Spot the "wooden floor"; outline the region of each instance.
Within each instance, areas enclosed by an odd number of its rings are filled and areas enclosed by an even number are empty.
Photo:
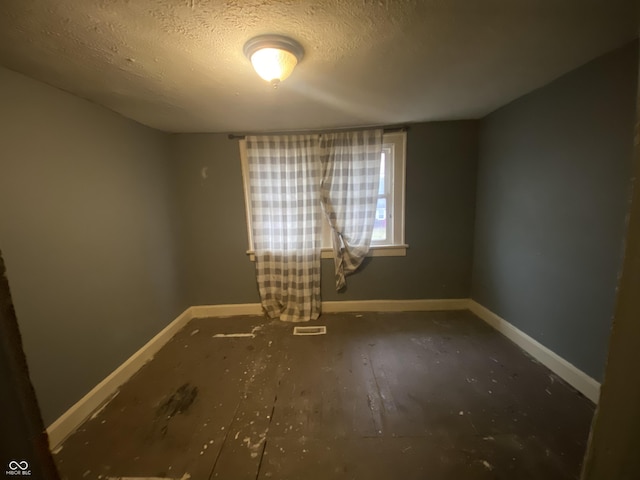
[[[456,479],[578,479],[594,405],[468,311],[395,313],[327,314],[309,325],[327,325],[327,335],[293,336],[293,324],[269,322],[257,316],[192,320],[130,381],[108,405],[72,435],[54,457],[63,479],[101,479],[127,477],[187,479]]]

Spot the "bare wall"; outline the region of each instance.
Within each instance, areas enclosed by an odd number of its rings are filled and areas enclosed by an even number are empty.
[[[225,134],[176,134],[170,136],[170,147],[178,195],[178,217],[180,264],[180,278],[183,285],[188,305],[251,303],[258,301],[253,265],[246,254],[248,246],[241,171],[237,141],[228,140]]]
[[[175,270],[172,216],[174,202],[166,135],[147,128],[96,105],[0,67],[0,240],[31,375],[43,414],[45,424],[49,424],[135,352],[187,306],[180,302]]]
[[[603,56],[498,110],[482,120],[480,137],[477,208],[472,297],[597,380],[602,378],[613,311],[617,278],[620,267],[630,184],[637,77],[637,42]]]
[[[322,267],[322,294],[324,300],[452,298],[467,298],[470,293],[477,145],[477,121],[454,121],[412,125],[408,132],[406,174],[406,241],[410,246],[406,257],[376,257],[369,260],[361,271],[349,277],[347,291],[339,294],[335,292],[332,260],[324,259]],[[245,254],[248,246],[238,142],[220,134],[177,134],[171,136],[171,150],[178,183],[179,212],[181,239],[182,277],[189,304],[194,305],[259,302],[253,265]]]

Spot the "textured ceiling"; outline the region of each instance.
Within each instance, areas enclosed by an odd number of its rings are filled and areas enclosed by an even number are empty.
[[[236,0],[1,0],[0,5],[0,64],[95,102],[149,126],[169,132],[231,132],[297,130],[481,117],[511,100],[636,37],[638,24],[637,0],[391,0],[384,1]],[[285,34],[297,39],[305,48],[305,57],[289,79],[275,90],[257,76],[241,49],[252,36],[269,33]]]

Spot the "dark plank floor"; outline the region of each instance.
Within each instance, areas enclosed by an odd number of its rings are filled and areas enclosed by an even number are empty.
[[[327,325],[326,336],[292,336],[293,324],[270,322],[258,316],[192,320],[132,379],[124,385],[107,406],[72,435],[54,457],[63,479],[142,477],[184,479],[462,479],[578,479],[594,405],[468,311],[391,313],[327,314],[311,324]],[[219,337],[215,334],[252,333],[253,337]]]

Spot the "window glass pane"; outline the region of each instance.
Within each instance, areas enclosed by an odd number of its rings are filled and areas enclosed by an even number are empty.
[[[386,238],[387,231],[386,224],[387,220],[386,203],[386,198],[379,198],[377,204],[376,214],[375,219],[372,237],[372,241],[376,242],[388,240]]]
[[[378,194],[380,195],[385,193],[385,152],[383,151],[381,155],[380,176],[379,185],[379,189]]]

